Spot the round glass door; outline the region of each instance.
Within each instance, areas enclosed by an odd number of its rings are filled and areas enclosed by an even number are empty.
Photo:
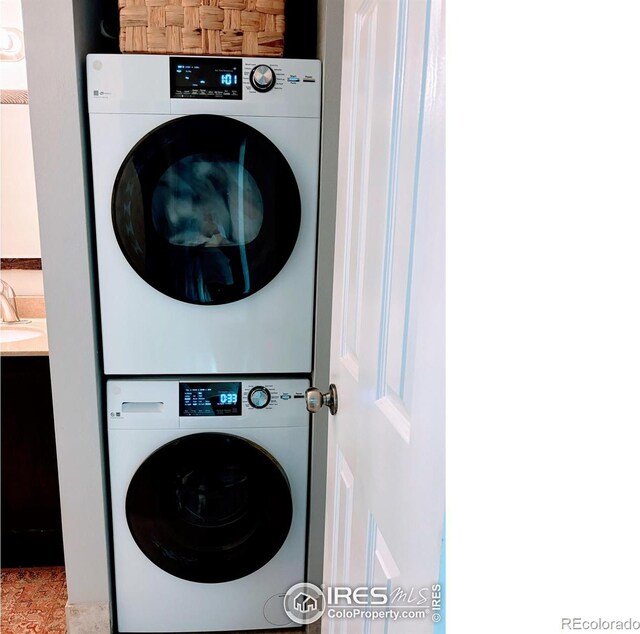
[[[116,178],[112,200],[113,224],[117,240],[127,261],[142,278],[159,292],[181,301],[197,304],[224,304],[248,297],[268,284],[283,268],[295,246],[301,222],[300,194],[293,172],[281,152],[267,137],[243,122],[216,115],[192,115],[175,119],[156,128],[139,141],[125,159]]]
[[[259,569],[274,557],[284,543],[290,530],[293,509],[290,488],[282,467],[269,453],[251,441],[227,434],[207,432],[186,436],[166,444],[148,457],[133,476],[126,497],[126,516],[132,536],[143,553],[161,569],[177,577],[191,581],[206,583],[226,582],[243,577]]]

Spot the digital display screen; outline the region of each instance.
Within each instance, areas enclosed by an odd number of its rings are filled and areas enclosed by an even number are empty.
[[[240,416],[242,412],[242,382],[217,382],[215,383],[180,383],[180,395],[179,416]]]
[[[225,99],[242,99],[242,60],[234,58],[226,59],[216,59],[184,57],[171,57],[170,61],[171,83],[171,98]]]

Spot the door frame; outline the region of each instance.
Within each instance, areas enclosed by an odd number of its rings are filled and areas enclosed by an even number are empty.
[[[318,0],[318,58],[322,63],[322,99],[320,177],[318,212],[316,282],[312,383],[325,389],[330,383],[330,347],[332,308],[332,289],[336,215],[340,110],[344,0]],[[310,473],[307,567],[307,581],[320,586],[323,580],[324,535],[325,512],[328,410],[324,408],[313,416],[310,461]]]

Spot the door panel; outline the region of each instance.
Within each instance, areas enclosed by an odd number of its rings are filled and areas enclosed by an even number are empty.
[[[333,527],[332,541],[331,586],[344,585],[348,582],[351,557],[353,508],[353,475],[344,457],[338,449],[337,453],[334,498],[334,515],[337,520]],[[346,623],[339,623],[334,620],[330,622],[330,633],[346,631]]]
[[[341,117],[331,361],[331,380],[339,387],[340,410],[329,422],[328,488],[325,575],[329,585],[381,585],[390,588],[428,588],[438,582],[444,514],[444,157],[443,18],[440,1],[416,0],[346,0],[345,5]],[[424,620],[323,621],[323,632],[432,632],[431,614]]]
[[[378,527],[374,518],[370,515],[367,546],[366,550],[367,574],[366,580],[367,586],[385,587],[390,594],[399,584],[401,577],[400,571],[392,554]],[[390,623],[389,619],[379,619],[365,624],[365,631],[377,634],[388,634]]]

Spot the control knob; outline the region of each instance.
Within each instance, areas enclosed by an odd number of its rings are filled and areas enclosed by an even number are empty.
[[[275,86],[276,80],[275,73],[272,68],[265,64],[261,64],[253,68],[249,78],[251,86],[258,92],[267,92]]]
[[[266,387],[260,386],[256,386],[249,391],[248,397],[248,401],[251,406],[255,408],[260,409],[265,408],[269,403],[271,399],[271,395],[269,391]]]

